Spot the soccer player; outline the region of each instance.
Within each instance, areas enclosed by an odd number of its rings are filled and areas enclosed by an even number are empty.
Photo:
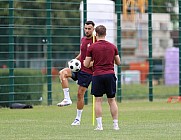
[[[78,72],[72,72],[71,69],[67,68],[65,68],[60,71],[59,72],[59,77],[64,94],[64,100],[61,102],[57,104],[57,105],[61,107],[63,106],[67,106],[72,104],[69,93],[68,78],[72,78],[75,81],[79,80],[78,81],[79,88],[78,86],[77,103],[77,113],[76,117],[74,121],[71,125],[80,125],[82,112],[83,111],[84,103],[84,95],[89,85],[92,80],[92,68],[91,66],[87,68],[88,67],[84,67],[83,62],[85,60],[87,49],[93,42],[93,37],[96,38],[93,35],[94,27],[95,25],[93,21],[87,21],[84,26],[84,29],[85,35],[81,40],[80,48],[80,52],[78,56],[74,59],[76,59],[80,60],[81,64],[81,70]]]
[[[97,122],[97,126],[94,130],[103,130],[102,119],[102,109],[103,95],[106,94],[110,108],[111,116],[112,114],[113,124],[113,129],[115,130],[119,130],[118,121],[118,107],[115,99],[116,89],[116,79],[114,69],[114,63],[118,65],[120,65],[120,58],[118,54],[118,50],[115,45],[105,40],[106,33],[106,29],[104,25],[100,25],[95,28],[97,41],[88,48],[86,58],[84,62],[84,67],[88,67],[91,61],[93,61],[93,70],[92,85],[91,92],[95,97],[95,113]]]

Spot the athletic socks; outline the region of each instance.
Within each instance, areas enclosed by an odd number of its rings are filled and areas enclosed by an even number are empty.
[[[80,121],[81,121],[81,117],[82,113],[83,110],[81,110],[77,109],[77,113],[76,118],[77,119]]]
[[[97,122],[97,126],[101,128],[102,128],[102,117],[98,117],[97,119],[96,117]]]
[[[70,100],[69,89],[70,88],[65,88],[63,89],[64,95],[64,99]]]
[[[113,121],[113,126],[117,126],[118,128],[118,121],[119,120],[115,119]]]

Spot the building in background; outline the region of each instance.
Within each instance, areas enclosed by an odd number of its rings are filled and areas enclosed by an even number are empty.
[[[148,58],[148,14],[146,13],[144,14],[138,14],[134,21],[129,20],[129,21],[122,20],[121,26],[122,32],[122,43],[123,57],[124,63],[128,64],[129,63],[133,61],[142,61],[146,59],[144,58]],[[171,37],[170,33],[173,29],[173,25],[170,19],[170,14],[158,13],[153,13],[152,16],[152,36],[153,58],[164,58],[165,52],[167,48],[173,47],[173,40]],[[134,58],[136,57],[137,59]]]

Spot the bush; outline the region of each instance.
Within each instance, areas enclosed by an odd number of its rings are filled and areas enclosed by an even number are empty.
[[[0,69],[0,105],[3,106],[9,106],[9,104],[11,101],[9,100],[10,98],[14,100],[12,102],[24,103],[29,104],[39,104],[42,103],[38,100],[42,97],[43,89],[43,77],[40,70],[24,69],[15,69],[14,72],[14,94],[9,95],[10,88],[13,88],[13,84],[11,87],[10,82],[9,73],[9,69]]]

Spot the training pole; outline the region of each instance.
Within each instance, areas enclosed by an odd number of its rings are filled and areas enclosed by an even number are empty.
[[[92,97],[92,103],[93,101],[92,105],[93,103],[92,110],[93,114],[92,115],[92,123],[94,127],[95,123],[95,110],[94,112],[95,104],[95,99],[94,95],[92,95],[93,99]],[[95,41],[95,37],[93,33],[93,44]]]

